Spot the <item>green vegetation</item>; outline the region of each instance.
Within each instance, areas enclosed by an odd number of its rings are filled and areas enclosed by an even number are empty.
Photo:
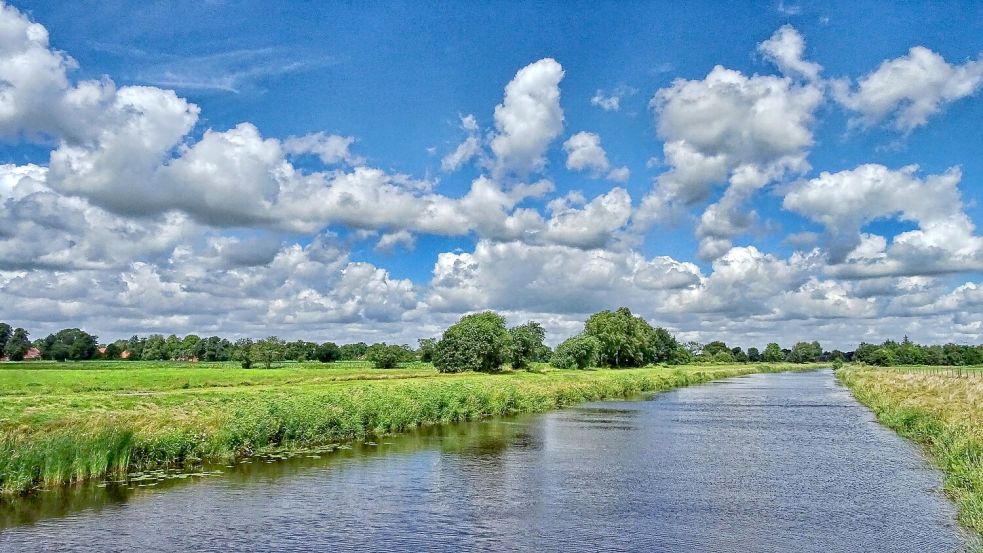
[[[880,345],[861,343],[853,354],[853,360],[871,365],[886,366],[911,365],[961,366],[983,364],[983,346],[959,345],[951,343],[943,345],[932,345],[928,346],[915,344],[906,337],[900,343],[889,339]]]
[[[944,474],[944,490],[958,505],[960,522],[983,537],[983,404],[979,401],[983,394],[983,379],[925,374],[911,374],[896,370],[861,367],[848,367],[836,371],[837,378],[852,390],[857,399],[872,409],[882,423],[898,432],[902,436],[923,445]]]
[[[497,374],[438,374],[430,364],[414,363],[405,368],[382,371],[371,369],[366,363],[294,364],[287,368],[263,370],[237,368],[233,363],[215,364],[93,361],[73,363],[0,364],[0,489],[5,495],[92,478],[120,477],[133,470],[194,465],[204,460],[226,460],[273,449],[311,447],[364,436],[400,432],[412,427],[529,411],[545,411],[579,402],[662,390],[735,375],[790,369],[787,365],[651,368],[622,370],[556,371],[536,363],[534,371],[507,371]]]

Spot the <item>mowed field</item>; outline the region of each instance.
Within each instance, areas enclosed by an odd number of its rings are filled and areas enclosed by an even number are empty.
[[[527,372],[438,374],[430,364],[414,364],[391,370],[375,369],[363,362],[289,364],[273,369],[242,369],[231,363],[97,362],[0,364],[0,491],[8,495],[80,480],[125,474],[131,471],[239,457],[279,448],[311,447],[371,435],[398,432],[417,426],[523,412],[550,410],[579,402],[661,390],[742,374],[815,368],[807,365],[708,365],[611,370],[553,370],[542,364]]]

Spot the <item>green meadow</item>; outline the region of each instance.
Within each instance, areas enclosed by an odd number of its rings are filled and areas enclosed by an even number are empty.
[[[283,449],[312,448],[345,440],[400,432],[414,427],[519,413],[546,411],[585,401],[629,396],[758,372],[812,369],[816,365],[786,364],[701,365],[628,369],[558,370],[538,363],[529,371],[504,371],[496,373],[439,373],[428,363],[412,363],[397,369],[373,369],[367,362],[293,363],[274,369],[243,369],[229,363],[90,361],[71,363],[40,362],[0,364],[0,493],[9,496],[90,479],[123,477],[132,471],[193,466]]]

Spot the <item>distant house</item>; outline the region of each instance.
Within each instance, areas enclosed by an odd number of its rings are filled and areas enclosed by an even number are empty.
[[[98,352],[100,356],[105,356],[107,349],[108,348],[104,346],[98,348]]]
[[[23,360],[26,361],[33,361],[42,359],[42,355],[40,350],[32,347],[25,354]]]
[[[122,359],[128,359],[131,355],[131,353],[127,350],[123,350],[125,351],[121,352],[120,357]]]

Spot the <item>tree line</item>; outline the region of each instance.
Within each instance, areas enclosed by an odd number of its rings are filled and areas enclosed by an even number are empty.
[[[155,334],[99,344],[97,337],[77,328],[64,329],[32,342],[28,331],[0,322],[0,353],[11,360],[21,361],[31,348],[38,348],[43,359],[62,361],[71,360],[116,359],[152,361],[236,361],[246,368],[258,366],[269,368],[287,361],[327,363],[348,360],[368,360],[377,368],[393,368],[410,361],[430,362],[441,372],[475,371],[494,372],[507,366],[517,370],[530,368],[533,363],[547,363],[561,369],[584,369],[590,367],[639,367],[654,364],[791,362],[795,363],[856,361],[880,366],[917,364],[938,365],[983,365],[983,346],[914,344],[906,336],[901,343],[889,340],[879,345],[861,343],[854,352],[824,351],[819,342],[799,342],[787,349],[772,341],[764,349],[731,347],[722,341],[681,343],[665,328],[655,327],[625,307],[593,313],[584,323],[582,331],[558,344],[554,350],[545,344],[546,331],[536,320],[508,328],[505,318],[492,310],[466,315],[445,330],[439,338],[419,339],[416,349],[406,344],[313,342],[302,340],[287,341],[274,336],[261,339],[185,336]]]

